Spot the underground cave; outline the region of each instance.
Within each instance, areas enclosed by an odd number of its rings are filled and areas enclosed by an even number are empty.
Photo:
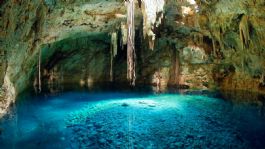
[[[0,0],[0,149],[166,149],[199,148],[206,149],[231,149],[265,149],[265,0],[101,0]]]

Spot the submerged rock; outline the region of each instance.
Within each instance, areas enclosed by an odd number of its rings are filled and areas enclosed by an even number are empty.
[[[130,104],[124,103],[120,106],[124,107],[128,107],[129,105]]]
[[[103,138],[101,138],[100,137],[99,142],[103,144],[107,143],[107,140]]]

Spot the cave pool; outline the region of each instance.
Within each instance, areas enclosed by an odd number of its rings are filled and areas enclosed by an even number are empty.
[[[136,149],[202,148],[265,148],[265,103],[264,96],[259,96],[258,100],[250,99],[246,103],[244,99],[240,100],[224,98],[221,94],[213,92],[197,91],[168,91],[158,94],[151,91],[131,90],[76,90],[51,93],[46,93],[36,94],[32,92],[26,92],[20,95],[8,114],[0,120],[0,149],[7,149],[76,149],[81,148],[96,149],[107,148],[114,149],[118,148],[125,149]]]

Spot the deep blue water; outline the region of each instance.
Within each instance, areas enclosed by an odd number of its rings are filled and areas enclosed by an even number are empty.
[[[265,103],[264,96],[232,93],[220,94],[205,92],[176,92],[170,91],[158,94],[148,91],[142,91],[138,90],[130,91],[110,91],[102,90],[92,91],[67,91],[54,94],[48,93],[36,94],[29,92],[20,95],[9,114],[0,120],[0,149],[19,148],[17,149],[30,148],[36,149],[39,148],[53,149],[66,148],[89,148],[93,149],[104,148],[123,148],[127,149],[138,148],[149,149],[165,148],[265,148]]]

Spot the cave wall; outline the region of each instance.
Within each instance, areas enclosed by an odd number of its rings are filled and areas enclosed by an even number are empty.
[[[195,4],[188,1],[167,0],[164,10],[164,18],[161,25],[155,28],[156,38],[154,50],[149,49],[147,40],[142,37],[142,15],[138,5],[136,9],[136,22],[137,84],[155,84],[155,75],[159,74],[161,78],[161,83],[164,87],[168,85],[182,88],[213,89],[237,89],[264,92],[265,87],[265,33],[264,28],[265,2],[261,0],[248,0],[244,1],[238,0],[206,1],[196,0]],[[39,51],[41,51],[41,69],[43,85],[48,85],[52,82],[62,84],[86,84],[93,82],[109,82],[110,50],[110,33],[120,31],[121,22],[126,21],[126,8],[122,0],[92,0],[88,1],[84,0],[27,0],[23,1],[11,0],[5,0],[0,2],[0,92],[1,103],[3,111],[14,101],[15,96],[26,88],[37,84]],[[126,83],[126,51],[119,46],[118,54],[114,59],[114,82]],[[190,11],[182,11],[186,9]]]
[[[82,34],[92,33],[105,33],[107,34],[116,28],[116,26],[125,18],[117,18],[114,14],[124,14],[126,11],[123,2],[114,0],[103,1],[99,0],[90,0],[89,2],[82,0],[74,0],[66,1],[62,0],[58,1],[52,0],[32,0],[20,1],[6,0],[1,3],[0,12],[1,10],[0,33],[1,51],[6,51],[8,66],[6,72],[7,75],[14,84],[18,94],[30,84],[30,78],[36,69],[36,65],[38,60],[38,54],[43,45],[63,40],[69,38],[79,36],[86,36]]]
[[[1,2],[0,13],[1,11],[0,22],[0,42],[1,56],[3,52],[5,59],[0,61],[5,62],[1,65],[6,68],[1,70],[1,74],[4,74],[4,79],[5,80],[1,79],[1,90],[2,90],[1,94],[0,115],[6,112],[9,105],[14,102],[16,95],[24,89],[29,83],[29,77],[32,70],[30,69],[36,64],[34,64],[36,60],[34,56],[38,48],[39,37],[41,34],[43,21],[45,17],[45,7],[42,1],[6,1]]]
[[[173,55],[177,53],[177,61],[167,58],[171,62],[168,70],[177,69],[177,75],[170,73],[166,79],[167,84],[172,83],[172,78],[178,81],[173,83],[191,87],[189,88],[208,89],[243,90],[249,90],[257,92],[264,92],[265,54],[264,48],[265,44],[264,29],[265,21],[264,23],[265,14],[264,10],[265,6],[265,2],[260,0],[257,1],[253,0],[242,1],[238,0],[232,1],[227,0],[217,1],[203,1],[197,0],[195,4],[190,1],[172,1],[168,0],[165,9],[165,19],[159,31],[159,37],[158,41],[164,39]],[[163,55],[162,51],[159,55]],[[179,65],[179,67],[174,66]]]
[[[9,105],[14,101],[17,94],[29,87],[33,86],[37,68],[39,53],[42,49],[46,45],[74,37],[81,37],[86,36],[87,33],[102,33],[107,34],[113,30],[124,18],[117,18],[114,14],[122,14],[126,11],[123,2],[112,0],[104,1],[96,0],[92,0],[84,4],[85,1],[80,0],[70,1],[66,1],[62,0],[58,1],[50,0],[27,0],[23,1],[11,0],[5,0],[0,3],[0,51],[1,56],[0,85],[1,90],[0,95],[0,115],[6,112]],[[2,52],[5,52],[5,59],[3,60]],[[47,53],[54,53],[51,51],[47,51]],[[43,68],[41,73],[44,73]],[[98,46],[105,48],[104,46]],[[99,50],[96,47],[95,50]]]
[[[110,38],[108,34],[104,33],[91,33],[81,36],[73,37],[61,40],[54,43],[43,45],[42,50],[41,58],[42,68],[42,78],[43,86],[51,86],[58,85],[50,89],[56,89],[60,84],[69,85],[73,85],[77,86],[81,85],[87,85],[92,86],[94,82],[97,83],[109,82],[110,61]],[[36,78],[37,74],[32,74],[35,76],[35,83],[37,83],[38,78]]]
[[[221,88],[228,89],[236,89],[258,91],[264,91],[265,56],[265,52],[264,48],[265,44],[265,35],[264,37],[265,29],[264,27],[265,23],[265,2],[262,0],[249,0],[245,1],[237,0],[233,1],[225,0],[221,1],[214,1],[207,4],[201,0],[200,5],[201,10],[199,16],[199,20],[205,20],[200,22],[201,26],[200,27],[201,31],[206,30],[207,32],[202,34],[206,37],[207,33],[213,44],[213,58],[216,64],[215,68],[213,70],[214,79]]]
[[[3,49],[0,54],[0,86],[2,86],[4,81],[5,74],[7,65],[6,60],[6,54],[4,53],[6,53]]]

